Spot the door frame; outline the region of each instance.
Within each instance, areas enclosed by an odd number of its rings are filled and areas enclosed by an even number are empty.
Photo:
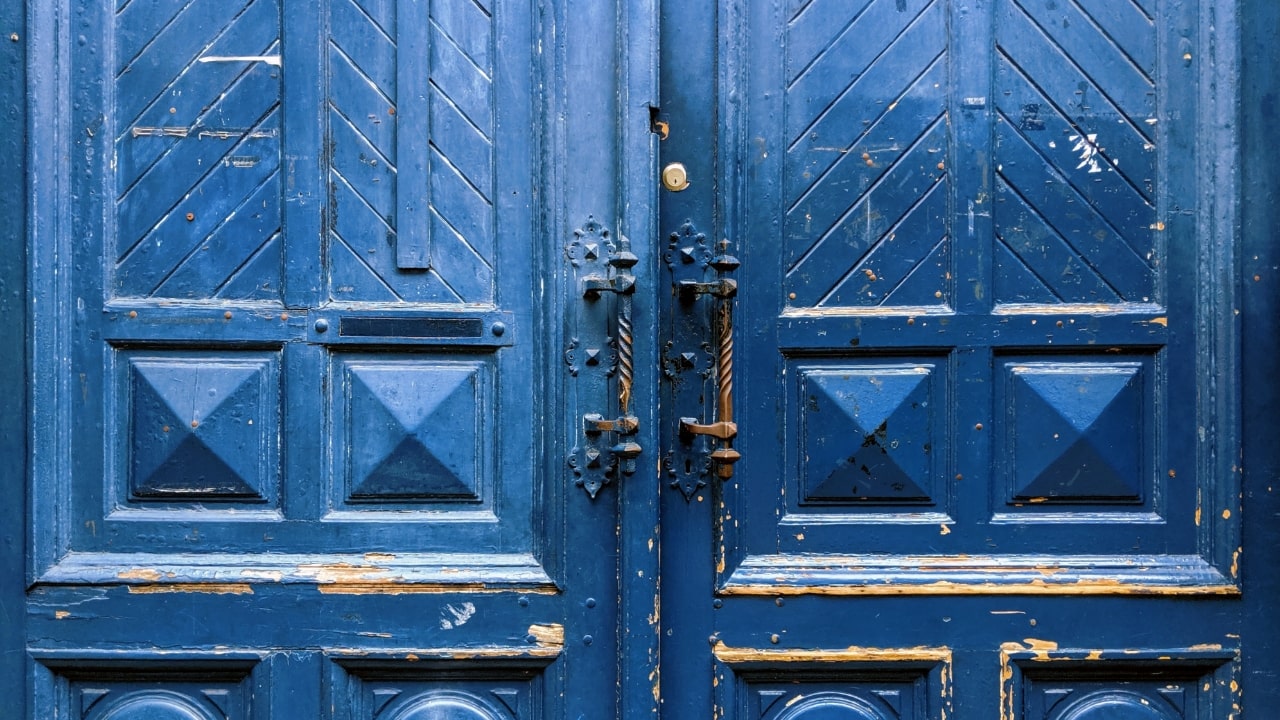
[[[1243,547],[1240,572],[1243,580],[1242,687],[1245,707],[1265,708],[1280,705],[1280,674],[1264,667],[1280,658],[1280,623],[1276,618],[1276,599],[1280,594],[1280,535],[1280,443],[1276,442],[1276,408],[1280,406],[1280,382],[1276,381],[1280,343],[1275,327],[1280,314],[1280,174],[1280,155],[1268,151],[1276,118],[1280,111],[1280,48],[1274,41],[1275,28],[1280,27],[1280,4],[1265,0],[1241,0],[1238,44],[1234,48],[1241,69],[1239,81],[1240,198],[1234,203],[1240,236],[1240,354],[1242,395]]]

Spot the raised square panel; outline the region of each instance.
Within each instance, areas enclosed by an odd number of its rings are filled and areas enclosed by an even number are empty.
[[[121,426],[128,431],[117,434],[127,502],[275,502],[279,483],[279,358],[272,352],[216,353],[168,352],[122,352],[118,358],[117,411]]]
[[[490,363],[481,360],[393,359],[367,357],[343,357],[336,361],[334,415],[336,434],[341,440],[335,452],[343,489],[342,502],[362,506],[404,503],[480,503],[487,500],[489,464],[493,446],[490,400]]]
[[[845,364],[806,365],[798,367],[798,397],[799,431],[796,441],[802,504],[881,505],[938,505],[942,489],[937,414],[943,407],[939,366],[936,361]]]
[[[1001,440],[1003,444],[1008,504],[1123,504],[1142,505],[1150,498],[1152,441],[1152,368],[1149,358],[1108,362],[1062,360],[1025,362],[1011,361],[1004,364],[1003,398],[997,398],[997,407],[1007,409]]]

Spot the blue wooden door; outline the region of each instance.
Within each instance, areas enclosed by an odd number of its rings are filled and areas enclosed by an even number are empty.
[[[5,670],[28,675],[26,717],[216,720],[319,718],[494,720],[621,715],[634,701],[619,693],[621,623],[654,611],[622,606],[617,491],[599,491],[631,468],[587,456],[593,441],[618,435],[632,458],[652,425],[641,407],[618,434],[584,423],[584,417],[612,412],[635,378],[633,338],[620,339],[617,326],[649,301],[629,297],[627,245],[647,249],[651,210],[621,210],[616,189],[565,167],[604,163],[606,173],[648,166],[649,111],[642,102],[631,126],[600,124],[591,116],[618,93],[613,57],[651,52],[651,44],[612,47],[619,16],[570,2],[551,10],[523,0],[124,0],[30,4],[31,207],[32,409],[25,651],[6,655]],[[593,295],[580,292],[597,270],[607,275]],[[580,342],[582,368],[564,362]]]
[[[0,9],[9,42],[0,52],[0,147],[24,159],[0,166],[24,197],[0,194],[0,220],[25,229],[27,243],[0,260],[0,326],[27,341],[0,347],[0,375],[28,391],[0,396],[0,471],[16,502],[0,504],[0,678],[12,716],[89,720],[703,718],[782,720],[1199,720],[1237,716],[1245,687],[1262,718],[1275,698],[1273,524],[1240,520],[1276,514],[1272,367],[1277,252],[1267,230],[1280,172],[1239,147],[1263,148],[1275,72],[1237,61],[1238,39],[1268,46],[1268,0],[760,0],[662,4],[649,0],[230,0],[34,1]]]
[[[663,703],[671,717],[892,720],[949,718],[1186,720],[1234,716],[1241,668],[1239,409],[1232,162],[1230,62],[1213,51],[1232,8],[1212,0],[798,0],[717,4],[717,12],[663,6],[662,164],[683,163],[690,184],[663,192],[661,221],[672,282],[667,370],[663,520]]]

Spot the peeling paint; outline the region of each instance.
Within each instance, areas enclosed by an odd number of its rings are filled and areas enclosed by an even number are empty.
[[[154,581],[162,579],[162,574],[158,571],[148,568],[136,568],[119,572],[116,576],[122,580],[143,580]]]
[[[215,594],[225,594],[248,595],[254,594],[252,587],[246,583],[169,583],[165,584],[128,585],[129,594],[154,594],[177,593]]]
[[[928,661],[950,663],[952,654],[948,647],[919,646],[903,648],[879,648],[852,646],[841,649],[767,649],[730,647],[717,639],[712,652],[719,661],[730,664],[763,661],[774,663],[817,663],[830,662],[837,663],[883,661]]]
[[[539,647],[561,649],[564,645],[564,630],[562,625],[556,624],[532,624],[528,630],[528,635],[532,636]]]

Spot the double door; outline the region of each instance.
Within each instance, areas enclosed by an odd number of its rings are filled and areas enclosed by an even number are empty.
[[[26,565],[22,595],[27,716],[102,719],[727,717],[790,720],[1221,718],[1240,701],[1242,615],[1239,354],[1232,167],[1232,64],[1211,54],[1230,8],[1213,0],[819,0],[707,4],[494,0],[333,0],[297,7],[279,0],[126,0],[113,4],[28,4],[30,402]]]

